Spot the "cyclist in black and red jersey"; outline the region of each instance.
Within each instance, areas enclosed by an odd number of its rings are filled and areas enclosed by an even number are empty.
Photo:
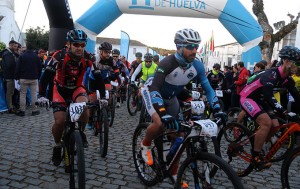
[[[262,147],[268,136],[271,126],[278,126],[279,124],[277,119],[275,119],[267,113],[270,109],[278,112],[282,114],[287,115],[287,111],[280,104],[273,95],[273,88],[278,87],[286,87],[297,102],[300,102],[300,96],[298,92],[295,87],[295,84],[290,75],[298,69],[296,63],[300,58],[300,52],[298,48],[289,46],[286,46],[280,50],[279,55],[281,59],[281,65],[276,68],[263,71],[255,75],[249,79],[247,84],[240,93],[240,102],[242,107],[260,126],[256,132],[254,143],[254,149],[252,153],[253,157],[253,162],[257,169],[261,170],[262,169],[270,167],[271,163],[265,161],[261,154]]]
[[[54,83],[53,92],[53,99],[52,104],[54,119],[54,123],[52,127],[52,133],[56,144],[53,149],[53,153],[52,160],[54,165],[58,166],[62,160],[61,149],[61,140],[63,133],[66,116],[66,99],[71,98],[72,101],[77,102],[88,102],[88,99],[86,91],[83,85],[83,81],[84,75],[88,67],[92,68],[93,58],[87,58],[84,51],[87,41],[87,36],[85,32],[77,29],[72,29],[67,34],[67,44],[69,47],[64,53],[60,50],[54,53],[51,61],[51,65],[54,65],[51,70],[45,70],[45,72],[50,71],[55,71]],[[85,111],[80,118],[82,123],[82,129],[83,131],[88,120],[88,111]],[[87,140],[85,135],[82,131],[81,133],[85,147],[88,145]],[[49,74],[44,74],[45,76],[49,76]]]

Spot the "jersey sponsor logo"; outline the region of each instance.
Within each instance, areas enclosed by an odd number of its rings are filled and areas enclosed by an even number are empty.
[[[178,73],[179,72],[175,72],[173,75],[174,78],[177,77]]]
[[[190,79],[192,79],[194,77],[194,73],[191,73],[191,72],[186,76]]]
[[[164,70],[162,68],[158,68],[157,71],[157,72],[164,73]]]
[[[250,102],[249,101],[245,101],[244,103],[243,101],[243,105],[250,111],[248,112],[252,112],[254,108]]]

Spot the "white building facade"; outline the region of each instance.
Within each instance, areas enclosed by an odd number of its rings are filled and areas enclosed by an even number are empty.
[[[20,30],[15,20],[15,11],[14,0],[0,0],[0,41],[6,44],[7,47],[9,42],[12,39],[18,42],[23,46],[25,46],[25,42],[22,35],[20,35]]]

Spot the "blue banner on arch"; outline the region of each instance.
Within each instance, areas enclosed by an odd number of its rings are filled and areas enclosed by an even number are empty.
[[[121,56],[125,56],[126,58],[127,61],[128,59],[128,55],[130,42],[130,38],[129,36],[126,32],[122,31],[121,32],[120,47],[120,54]]]

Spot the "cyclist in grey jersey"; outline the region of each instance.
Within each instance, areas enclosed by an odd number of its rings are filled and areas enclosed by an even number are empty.
[[[142,94],[146,108],[153,121],[148,127],[145,137],[141,143],[141,148],[142,156],[146,164],[151,165],[153,164],[153,160],[151,152],[151,143],[153,139],[163,132],[163,123],[166,128],[179,130],[179,126],[176,120],[176,116],[178,115],[180,106],[176,96],[180,94],[183,90],[185,85],[187,85],[194,77],[198,77],[206,93],[211,106],[215,112],[221,111],[218,102],[218,100],[206,77],[204,66],[201,62],[195,59],[198,47],[201,40],[198,32],[191,29],[184,29],[178,31],[175,35],[175,43],[178,51],[173,55],[171,55],[163,59],[158,66],[157,70],[153,79],[151,78],[146,81],[142,90]],[[172,171],[172,175],[175,179],[177,173],[178,165],[178,161],[177,164]],[[226,114],[220,112],[219,115],[226,117]]]

